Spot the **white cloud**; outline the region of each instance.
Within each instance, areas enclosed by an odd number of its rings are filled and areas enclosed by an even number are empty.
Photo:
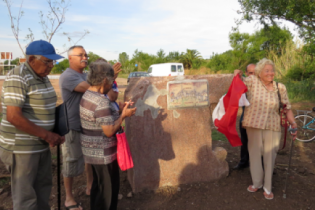
[[[191,2],[184,2],[177,0],[166,0],[156,1],[150,0],[148,1],[142,1],[139,12],[127,17],[113,16],[108,16],[97,14],[78,15],[74,14],[67,18],[68,24],[71,22],[74,24],[88,29],[91,33],[86,39],[91,39],[97,37],[101,37],[108,42],[119,43],[130,52],[138,48],[139,49],[149,53],[154,53],[161,48],[167,51],[176,50],[183,51],[187,48],[195,49],[199,50],[204,57],[209,57],[212,52],[222,52],[230,49],[228,35],[234,23],[234,18],[237,17],[236,11],[239,7],[237,2],[231,0],[227,2],[214,2],[199,0]],[[254,32],[253,27],[250,29]],[[94,40],[94,43],[99,40]]]
[[[168,16],[159,19],[155,21],[141,21],[141,19],[125,20],[125,24],[120,27],[126,32],[122,39],[133,40],[132,46],[140,48],[149,46],[154,49],[154,53],[160,48],[164,49],[172,47],[173,50],[178,50],[182,51],[188,48],[198,49],[204,55],[209,55],[213,52],[223,52],[229,48],[228,35],[234,22],[233,17],[236,17],[236,10],[233,10],[233,5],[228,5],[224,2],[217,2],[214,4],[208,1],[204,1],[200,0],[188,2],[184,2],[177,0],[170,1],[168,0],[163,0],[159,1],[146,1],[145,4],[146,10],[157,11],[169,11]],[[206,47],[210,50],[201,49]],[[207,46],[204,44],[210,44]]]
[[[13,60],[14,59],[17,57],[23,57],[23,54],[18,46],[16,41],[14,40],[6,40],[0,39],[0,47],[1,45],[0,50],[2,52],[12,52],[13,56]]]
[[[212,1],[206,0],[183,1],[177,0],[120,0],[112,2],[97,0],[82,1],[78,0],[70,9],[66,16],[66,20],[58,34],[59,35],[62,31],[78,34],[86,29],[92,32],[78,43],[86,47],[87,51],[91,51],[109,60],[117,59],[119,52],[126,52],[131,56],[135,49],[138,49],[151,54],[155,54],[160,49],[164,49],[167,54],[170,51],[184,51],[188,48],[198,50],[204,58],[209,58],[212,52],[221,53],[230,49],[229,40],[228,36],[232,26],[235,26],[234,19],[239,17],[236,12],[240,7],[237,0]],[[243,23],[240,28],[241,32],[252,33],[260,28],[253,23]],[[60,36],[54,36],[53,43],[58,50],[63,51],[62,45],[68,41],[65,38]],[[8,39],[12,40],[10,29],[8,24],[5,25],[8,30],[2,32],[0,38],[0,46],[2,47],[3,40]],[[33,26],[36,39],[41,37],[41,31],[38,26],[38,19],[37,14],[32,17],[35,21]],[[24,26],[21,37],[25,37],[29,23],[28,21]],[[104,8],[101,12],[97,12],[99,8]],[[25,0],[25,2],[33,2],[33,0]],[[43,2],[40,6],[44,6]],[[31,6],[34,4],[27,4]]]
[[[92,20],[92,16],[90,15],[72,15],[74,14],[70,15],[69,18],[68,16],[66,20],[71,22],[71,21],[74,22],[90,21]]]
[[[14,39],[16,38],[12,35],[1,35],[0,33],[0,39]]]
[[[108,51],[95,48],[90,48],[92,49],[88,48],[90,49],[86,49],[89,53],[90,51],[93,52],[95,54],[99,55],[104,58],[108,60],[117,60],[118,58],[119,52],[115,51],[117,52]]]

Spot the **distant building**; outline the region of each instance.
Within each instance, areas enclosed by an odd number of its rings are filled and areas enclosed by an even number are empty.
[[[2,62],[0,62],[0,75],[4,75],[4,63]]]

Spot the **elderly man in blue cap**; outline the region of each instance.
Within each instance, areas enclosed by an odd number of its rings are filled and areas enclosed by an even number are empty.
[[[55,110],[57,98],[55,91],[47,77],[57,60],[63,57],[56,54],[54,47],[49,43],[42,40],[31,42],[26,49],[26,63],[19,66],[9,72],[3,84],[2,97],[1,95],[3,115],[0,127],[1,132],[0,137],[0,158],[11,174],[11,187],[14,210],[50,210],[49,201],[52,186],[51,155],[49,145],[54,146],[64,142],[64,137],[52,132],[55,122]]]

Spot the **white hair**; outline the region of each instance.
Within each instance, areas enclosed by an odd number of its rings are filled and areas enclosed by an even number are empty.
[[[35,56],[37,60],[38,59],[39,59],[43,56],[41,55],[26,55],[26,60],[28,63],[29,59],[30,56]]]
[[[73,49],[77,48],[81,48],[84,49],[84,47],[79,45],[75,45],[71,47],[70,47],[67,52],[68,58],[71,54],[72,56],[72,53]]]
[[[275,70],[275,66],[274,64],[271,60],[265,58],[261,59],[256,65],[255,70],[255,75],[258,77],[261,72],[266,65],[272,65],[273,69],[274,70]]]

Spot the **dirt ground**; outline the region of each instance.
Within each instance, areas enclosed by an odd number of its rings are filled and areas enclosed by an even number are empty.
[[[229,143],[225,141],[213,140],[213,148],[218,146],[223,147],[229,152],[226,160],[229,164],[230,172],[227,177],[214,182],[210,182],[196,183],[171,187],[165,187],[154,192],[150,191],[134,194],[131,198],[127,198],[127,194],[131,192],[131,188],[126,178],[126,172],[120,172],[121,182],[120,192],[123,196],[118,205],[118,209],[131,210],[160,210],[221,209],[228,210],[249,209],[253,210],[280,209],[290,210],[303,209],[315,209],[315,197],[312,195],[315,189],[315,168],[313,162],[315,158],[315,142],[306,143],[294,142],[290,174],[288,179],[286,199],[283,198],[283,192],[288,164],[289,158],[289,150],[291,141],[288,137],[287,145],[285,149],[279,152],[276,161],[275,173],[273,177],[273,191],[275,196],[274,200],[265,200],[262,189],[255,193],[248,193],[246,187],[252,183],[249,168],[239,171],[231,170],[239,161],[240,147],[231,147]],[[0,210],[8,209],[12,209],[12,205],[9,175],[1,161],[0,164]],[[85,210],[89,210],[89,196],[85,195],[85,185],[86,187],[85,174],[75,179],[74,190],[75,199],[82,204]],[[53,187],[50,199],[50,203],[53,209],[57,209],[57,179],[56,148],[52,148]],[[293,109],[300,109],[311,110],[313,103],[293,103]],[[126,87],[124,79],[120,79],[118,84],[122,93]],[[62,207],[64,202],[64,189],[62,184]]]

